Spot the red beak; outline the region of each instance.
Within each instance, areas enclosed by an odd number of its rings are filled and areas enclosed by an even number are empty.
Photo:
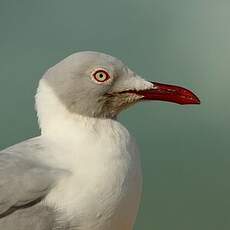
[[[199,99],[194,93],[189,90],[182,87],[177,86],[173,85],[163,84],[154,82],[150,82],[153,83],[153,88],[151,89],[134,92],[137,94],[143,96],[143,100],[155,100],[166,101],[176,103],[183,105],[188,104],[200,104],[200,100]]]

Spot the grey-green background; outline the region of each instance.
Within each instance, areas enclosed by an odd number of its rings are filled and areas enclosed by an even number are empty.
[[[150,80],[182,85],[194,90],[202,100],[201,106],[179,106],[174,104],[155,102],[139,104],[122,114],[120,119],[136,137],[140,146],[144,173],[144,192],[141,207],[136,225],[136,230],[169,230],[225,230],[230,229],[230,143],[229,135],[230,101],[229,87],[230,83],[230,0],[224,0],[71,0],[0,0],[0,147],[3,148],[39,133],[34,110],[34,96],[38,80],[46,69],[71,53],[82,50],[94,50],[106,52],[120,58],[139,74]]]

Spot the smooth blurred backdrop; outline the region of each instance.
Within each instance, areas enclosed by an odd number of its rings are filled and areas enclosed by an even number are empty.
[[[121,114],[120,119],[136,138],[140,146],[144,176],[144,192],[135,230],[230,230],[230,224],[230,101],[230,4],[230,0],[90,0],[19,0],[0,0],[0,145],[1,149],[30,137],[38,135],[39,131],[34,106],[34,97],[38,81],[46,69],[73,52],[84,50],[94,50],[108,53],[121,59],[132,69],[145,78],[150,80],[181,85],[191,89],[198,94],[202,102],[201,106],[180,106],[173,104],[158,102],[141,103]]]

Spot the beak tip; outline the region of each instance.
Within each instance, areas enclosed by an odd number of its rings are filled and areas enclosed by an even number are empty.
[[[197,104],[197,105],[201,104],[201,102],[199,98],[198,99],[198,95],[197,97],[193,92],[190,91],[192,95],[191,96],[192,101],[191,104]]]
[[[191,100],[187,99],[187,101],[183,104],[188,105],[193,105],[191,104],[197,105],[201,104],[201,102],[199,98],[194,94],[193,93],[190,99]]]
[[[197,103],[195,104],[201,104],[201,102],[199,98],[197,98]]]

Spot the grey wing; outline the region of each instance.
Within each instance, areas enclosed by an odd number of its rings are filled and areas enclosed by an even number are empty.
[[[57,218],[56,211],[46,206],[45,206],[38,204],[31,207],[23,209],[20,209],[3,218],[0,218],[0,229],[9,230],[63,230],[68,229],[61,226],[57,225]]]
[[[18,209],[24,208],[30,206],[32,206],[42,200],[49,192],[55,185],[55,184],[63,173],[62,170],[51,168],[31,160],[24,156],[20,154],[8,153],[0,152],[0,218],[8,215]]]

